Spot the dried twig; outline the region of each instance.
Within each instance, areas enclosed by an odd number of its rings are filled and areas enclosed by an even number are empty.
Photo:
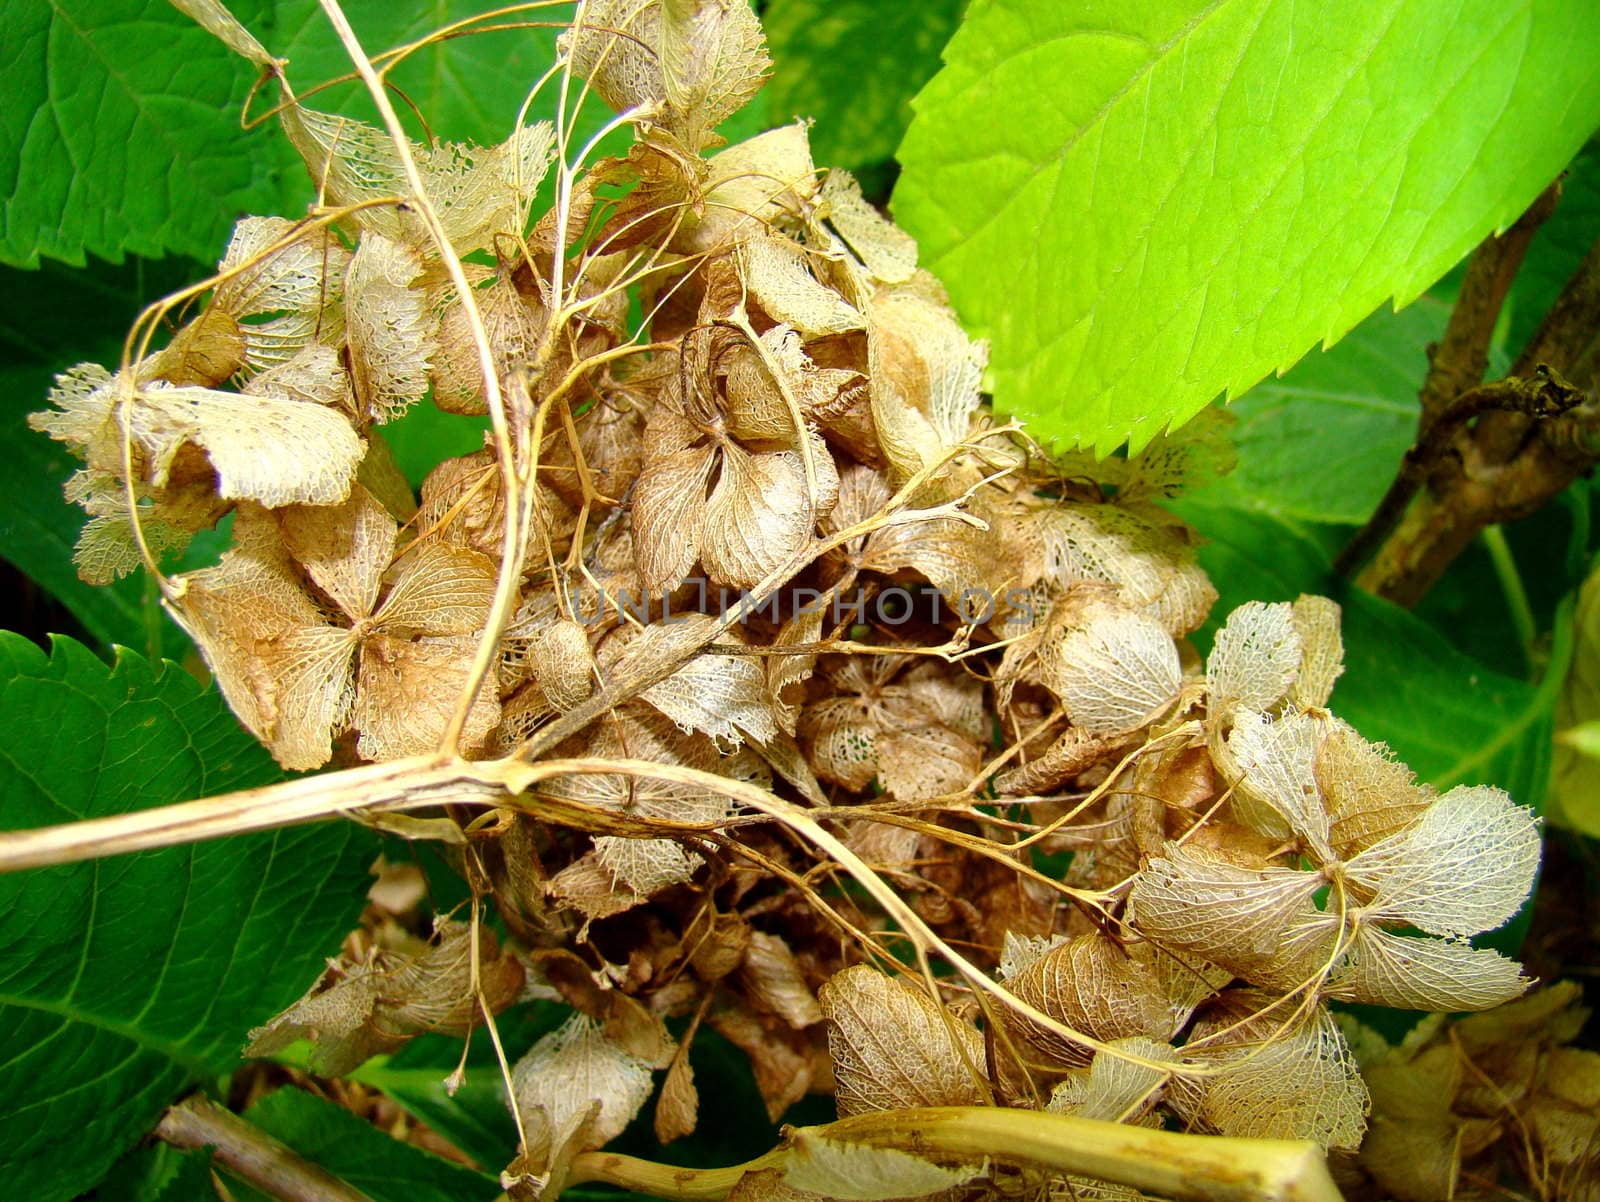
[[[283,1202],[370,1202],[368,1196],[316,1165],[307,1161],[263,1131],[198,1093],[171,1107],[156,1126],[157,1137],[181,1149],[213,1148],[216,1162],[252,1186]]]

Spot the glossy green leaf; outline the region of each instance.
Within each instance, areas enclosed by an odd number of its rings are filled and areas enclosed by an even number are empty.
[[[498,1180],[393,1138],[342,1107],[291,1087],[270,1093],[247,1110],[243,1117],[298,1153],[363,1192],[375,1202],[489,1202],[501,1193]],[[239,1197],[258,1197],[253,1192],[240,1189]]]
[[[1571,163],[1563,179],[1561,195],[1553,215],[1536,231],[1507,303],[1509,315],[1505,340],[1513,356],[1521,350],[1586,254],[1600,236],[1600,142],[1591,142]]]
[[[1312,351],[1284,376],[1263,381],[1230,407],[1237,420],[1232,434],[1240,456],[1238,469],[1209,490],[1239,507],[1299,521],[1360,525],[1373,513],[1416,436],[1418,390],[1427,368],[1426,346],[1441,336],[1450,311],[1443,303],[1426,296],[1402,311],[1379,310],[1328,351]]]
[[[240,129],[237,115],[252,81],[206,34],[164,0],[27,0],[0,5],[0,235],[0,262],[34,266],[42,255],[82,264],[87,252],[118,262],[129,253],[155,257],[172,251],[211,259],[220,252],[230,225],[239,214],[271,205],[277,187],[248,148],[262,142]]]
[[[911,119],[910,100],[939,68],[940,52],[958,24],[965,0],[920,0],[916,3],[883,4],[877,0],[770,0],[763,17],[775,66],[767,97],[771,114],[778,122],[812,117],[811,144],[816,163],[853,169],[892,157]]]
[[[116,1163],[106,1177],[86,1198],[85,1202],[214,1202],[217,1196],[211,1180],[212,1153],[209,1149],[180,1150],[163,1142],[154,1142],[137,1148]]]
[[[1088,0],[977,0],[944,53],[945,66],[916,100],[893,208],[975,332],[993,338],[992,384],[998,406],[1029,419],[1038,437],[1110,451],[1126,439],[1136,447],[1219,396],[1238,396],[1270,372],[1289,368],[1314,343],[1338,339],[1387,298],[1410,302],[1485,235],[1510,223],[1563,167],[1600,121],[1600,24],[1585,0],[1336,0],[1313,6],[1286,0]]]
[[[236,1063],[246,1033],[298,996],[359,914],[374,846],[365,831],[343,825],[310,827],[0,876],[0,912],[8,916],[0,946],[0,1174],[8,1195],[43,1202],[70,1198],[92,1184],[154,1125],[161,1112],[190,1082],[227,1071]],[[270,782],[282,774],[215,695],[170,664],[158,669],[128,652],[110,669],[82,645],[60,638],[51,657],[15,634],[0,632],[0,829],[22,829],[129,811]]]

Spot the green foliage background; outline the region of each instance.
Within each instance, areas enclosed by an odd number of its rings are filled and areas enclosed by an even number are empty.
[[[1573,598],[1594,550],[1589,485],[1467,555],[1415,613],[1349,591],[1331,574],[1332,555],[1372,510],[1414,434],[1419,383],[1454,296],[1449,268],[1483,235],[1510,222],[1600,124],[1600,29],[1581,0],[1384,0],[1156,0],[1067,6],[1051,0],[767,0],[774,82],[725,132],[733,140],[795,116],[811,117],[818,164],[848,166],[915,236],[967,321],[995,341],[990,385],[1000,406],[1061,443],[1137,444],[1225,392],[1235,395],[1240,469],[1174,506],[1209,540],[1200,552],[1228,607],[1320,590],[1344,602],[1349,666],[1332,704],[1439,785],[1488,780],[1539,806],[1549,777],[1553,705],[1571,648]],[[8,464],[0,540],[12,591],[83,642],[59,641],[49,656],[15,635],[0,635],[0,829],[28,827],[268,782],[277,772],[219,702],[163,657],[194,661],[143,580],[95,590],[78,582],[69,559],[81,517],[60,498],[69,457],[23,425],[58,370],[83,359],[113,364],[139,307],[205,272],[239,215],[303,210],[312,190],[271,122],[241,126],[252,73],[163,0],[23,0],[0,6],[0,439]],[[170,1100],[232,1072],[246,1031],[301,992],[358,913],[376,837],[332,826],[1,878],[0,1178],[27,1197],[181,1201],[212,1196],[206,1156],[135,1147]],[[531,27],[458,40],[420,52],[395,78],[439,137],[498,142],[553,50],[554,30]],[[494,1180],[395,1142],[309,1095],[280,1090],[251,1110],[250,1119],[383,1201],[496,1196]],[[474,1046],[468,1086],[452,1098],[440,1086],[460,1048],[425,1039],[355,1074],[493,1169],[509,1157],[511,1135],[485,1048]],[[1600,153],[1588,149],[1571,166],[1564,203],[1536,238],[1496,339],[1501,368],[1600,232]],[[694,1055],[708,1110],[700,1137],[662,1152],[641,1123],[623,1139],[628,1151],[719,1164],[761,1151],[772,1137],[739,1056],[703,1037]],[[314,0],[240,0],[232,10],[275,52],[303,91],[347,69]],[[482,7],[474,0],[346,4],[369,53],[399,45]],[[386,431],[412,481],[441,456],[472,449],[476,434],[422,406]],[[359,90],[342,83],[316,96],[316,106],[371,117]],[[537,1013],[507,1037],[514,1055],[549,1023]],[[579,130],[603,119],[591,103]]]

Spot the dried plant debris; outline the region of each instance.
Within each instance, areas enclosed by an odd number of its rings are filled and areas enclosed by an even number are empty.
[[[1156,502],[1229,465],[1223,417],[1213,415],[1122,459],[1051,458],[982,405],[985,346],[965,334],[910,238],[869,205],[846,173],[816,169],[802,124],[723,147],[715,128],[759,89],[769,61],[747,0],[591,0],[559,44],[573,91],[612,105],[635,136],[627,156],[584,163],[539,123],[488,149],[430,139],[400,146],[375,127],[285,101],[281,120],[322,192],[316,219],[243,218],[212,280],[145,322],[131,362],[64,371],[36,424],[83,460],[67,491],[90,515],[77,554],[90,581],[160,563],[198,531],[231,517],[231,545],[216,565],[162,578],[163,594],[241,720],[291,770],[437,755],[563,762],[522,796],[468,822],[454,809],[405,833],[449,836],[474,889],[498,917],[446,922],[430,940],[382,932],[333,964],[303,999],[250,1037],[254,1056],[309,1038],[316,1069],[335,1076],[426,1031],[462,1035],[525,996],[564,1002],[572,1016],[506,1068],[524,1143],[508,1177],[523,1194],[558,1190],[575,1158],[615,1137],[651,1100],[662,1140],[692,1132],[702,1109],[687,1051],[703,1025],[745,1051],[773,1119],[807,1091],[831,1091],[847,1117],[920,1106],[1003,1106],[1236,1135],[1306,1139],[1347,1153],[1398,1199],[1461,1196],[1484,1157],[1515,1158],[1543,1197],[1593,1198],[1595,1065],[1556,1034],[1571,1027],[1570,994],[1532,994],[1518,964],[1469,940],[1514,916],[1530,892],[1540,846],[1532,813],[1485,784],[1436,792],[1325,708],[1342,664],[1338,606],[1323,597],[1244,605],[1228,615],[1204,664],[1187,640],[1216,602],[1187,527]],[[823,1141],[734,1191],[751,1196],[1012,1195],[1026,1183]],[[437,463],[415,497],[388,457],[382,428],[418,406],[495,418],[483,449]],[[1492,1010],[1378,1051],[1358,1039],[1366,1079],[1327,1005],[1338,1000],[1426,1011]],[[804,808],[857,860],[838,864],[763,817],[763,799]],[[995,976],[996,995],[912,967],[937,937]],[[847,868],[899,893],[917,926],[890,923],[842,880]],[[1031,1182],[1036,1197],[1133,1196],[1077,1177]],[[558,207],[533,213],[535,189],[554,174]]]

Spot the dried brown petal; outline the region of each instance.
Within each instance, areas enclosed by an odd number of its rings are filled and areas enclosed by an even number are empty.
[[[359,732],[358,751],[367,760],[384,760],[432,753],[440,747],[446,725],[460,700],[477,642],[469,637],[408,639],[373,633],[362,640],[353,723]],[[461,736],[463,751],[482,749],[499,721],[499,707],[492,678],[477,692]]]
[[[1123,949],[1106,936],[1097,933],[1073,938],[1027,964],[1007,983],[1018,997],[1069,1027],[1103,1041],[1139,1035],[1168,1039],[1176,1030],[1169,1000],[1160,992],[1152,970],[1149,948],[1139,952]],[[1082,1065],[1093,1055],[1088,1048],[1065,1039],[1029,1020],[1007,1012],[1004,1019],[1015,1034],[1061,1065]]]
[[[1330,838],[1333,848],[1343,859],[1405,828],[1433,802],[1432,789],[1417,783],[1415,775],[1405,764],[1394,758],[1385,745],[1369,743],[1347,724],[1331,718],[1324,723],[1324,735],[1316,750],[1315,775],[1332,821]]]
[[[980,1077],[984,1063],[982,1037],[969,1024],[955,1018],[916,985],[859,965],[835,974],[820,990],[821,1008],[829,1023],[829,1040],[836,1084],[835,1093],[841,1117],[875,1111],[922,1106],[981,1105],[988,1100]]]
[[[654,1130],[657,1141],[663,1145],[694,1132],[698,1121],[698,1095],[692,1066],[687,1054],[682,1054],[673,1061],[664,1080],[658,1097],[654,1118]]]
[[[423,291],[412,285],[422,273],[422,260],[414,249],[373,232],[363,236],[346,273],[346,314],[351,375],[357,400],[368,419],[382,423],[399,417],[428,390],[429,366],[433,346]]]
[[[801,1029],[823,1020],[823,1013],[787,943],[779,937],[753,930],[749,935],[745,957],[740,969],[740,978],[747,996],[756,1005],[783,1018],[792,1028]]]
[[[1340,606],[1326,597],[1302,595],[1292,604],[1291,619],[1302,646],[1301,660],[1296,679],[1290,691],[1290,698],[1297,706],[1320,707],[1326,705],[1336,680],[1343,672],[1343,646],[1340,630]]]
[[[644,106],[644,113],[671,132],[693,153],[715,142],[714,127],[748,101],[760,87],[770,67],[759,22],[746,0],[687,0],[677,3],[658,3],[653,0],[594,0],[585,9],[585,26],[563,35],[560,45],[579,74],[618,112]]]

